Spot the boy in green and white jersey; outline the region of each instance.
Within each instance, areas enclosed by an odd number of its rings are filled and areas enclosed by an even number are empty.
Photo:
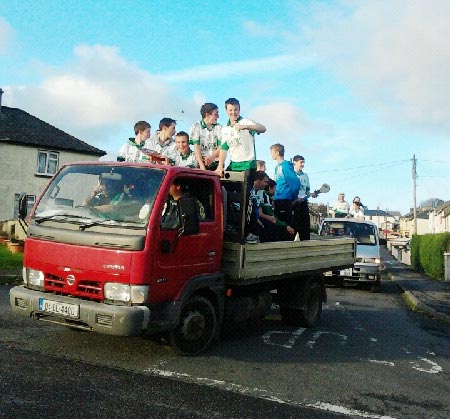
[[[194,168],[198,168],[199,166],[196,158],[194,152],[190,149],[189,144],[189,137],[187,133],[183,131],[181,131],[176,134],[175,138],[175,142],[177,150],[174,154],[174,158],[173,162],[175,166]]]
[[[162,156],[167,158],[167,162],[173,159],[174,154],[176,150],[175,142],[173,137],[176,131],[176,120],[169,118],[162,118],[159,124],[159,130],[150,138],[145,142],[144,148],[148,150],[159,154]]]
[[[215,170],[218,164],[219,150],[222,127],[217,121],[219,116],[219,113],[217,105],[210,103],[205,103],[201,108],[200,112],[202,117],[202,120],[192,125],[190,132],[190,141],[194,147],[194,151],[199,167],[205,170]]]
[[[240,116],[240,104],[238,100],[234,98],[229,98],[225,103],[225,107],[229,120],[226,126],[222,127],[221,148],[219,158],[219,164],[216,173],[223,177],[224,165],[228,149],[230,153],[230,163],[227,170],[234,171],[242,171],[249,170],[252,172],[256,172],[256,157],[254,135],[266,132],[265,126],[254,121]]]
[[[148,159],[141,151],[144,146],[145,142],[150,136],[151,127],[149,123],[145,121],[138,121],[134,126],[135,138],[130,138],[128,142],[123,145],[120,149],[117,157],[117,161],[122,162],[136,162],[148,160]]]

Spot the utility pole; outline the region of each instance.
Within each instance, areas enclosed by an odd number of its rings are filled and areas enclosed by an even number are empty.
[[[415,155],[413,155],[412,173],[413,183],[413,211],[414,227],[413,234],[417,234],[417,218],[416,199],[416,181],[417,177],[416,164],[416,160],[417,162]]]

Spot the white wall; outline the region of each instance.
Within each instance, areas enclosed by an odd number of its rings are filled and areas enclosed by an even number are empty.
[[[27,147],[0,143],[0,220],[8,220],[13,218],[14,208],[14,194],[24,192],[28,194],[38,196],[51,177],[36,176],[37,166],[38,150],[58,151],[41,147]],[[93,161],[98,160],[98,157],[75,152],[59,151],[59,167],[66,163],[77,161]]]

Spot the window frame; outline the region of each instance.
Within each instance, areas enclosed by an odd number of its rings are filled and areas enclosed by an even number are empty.
[[[51,177],[52,176],[58,171],[59,165],[59,152],[51,150],[45,150],[39,149],[37,155],[37,164],[35,174],[39,176],[47,176]],[[40,157],[41,155],[45,155],[45,171],[41,172],[40,170],[39,172],[40,164]],[[49,162],[51,161],[55,161],[56,163],[54,172],[49,172]],[[50,154],[54,154],[57,158],[51,158]]]

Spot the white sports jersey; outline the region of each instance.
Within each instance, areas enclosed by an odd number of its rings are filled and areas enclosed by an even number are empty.
[[[141,152],[141,147],[136,144],[134,138],[130,138],[128,142],[123,145],[120,149],[118,155],[118,160],[128,162],[138,162],[147,160],[146,156]]]
[[[167,157],[171,160],[174,160],[174,156],[177,149],[175,142],[173,138],[163,144],[161,144],[159,136],[160,131],[156,131],[156,132],[151,138],[147,139],[145,143],[144,148],[158,153],[163,155]]]
[[[174,164],[175,166],[186,167],[194,168],[198,168],[199,166],[195,156],[195,154],[191,149],[188,155],[184,156],[177,150],[175,154],[174,155],[174,160],[173,158]]]
[[[238,131],[229,125],[227,125],[222,127],[222,142],[221,140],[222,149],[227,150],[228,148],[230,155],[230,160],[234,162],[254,161],[256,157],[255,151],[254,134],[256,132],[247,129]],[[243,118],[238,121],[239,125],[256,125],[253,120]]]
[[[199,144],[201,148],[201,152],[203,157],[208,157],[212,151],[216,150],[219,147],[222,129],[222,126],[219,124],[213,125],[209,130],[205,124],[202,120],[192,125],[189,136],[191,144]]]

